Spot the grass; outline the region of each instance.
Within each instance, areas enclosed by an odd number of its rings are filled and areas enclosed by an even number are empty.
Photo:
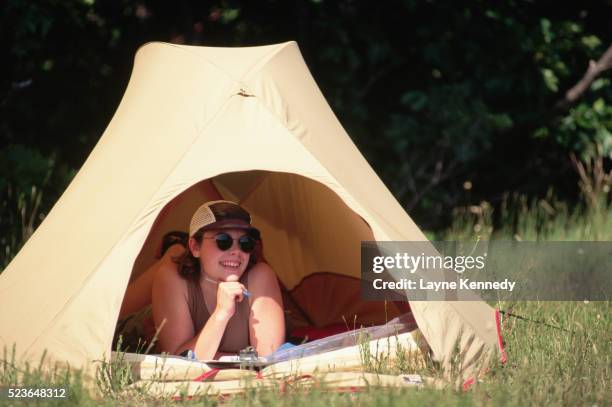
[[[69,387],[69,398],[61,403],[75,405],[167,405],[186,404],[211,405],[226,404],[238,406],[265,405],[278,406],[353,405],[448,405],[475,406],[574,405],[599,406],[612,405],[612,337],[611,306],[609,302],[531,302],[490,304],[496,308],[527,317],[530,321],[505,317],[502,324],[508,361],[505,365],[494,363],[485,379],[466,392],[449,387],[444,389],[422,388],[381,389],[373,386],[358,393],[327,391],[323,388],[306,389],[298,385],[289,388],[282,392],[278,388],[264,391],[249,390],[243,395],[226,398],[209,397],[179,401],[158,398],[148,395],[145,388],[134,388],[129,366],[119,359],[111,363],[102,361],[99,366],[95,391],[88,393],[79,372],[64,369],[46,370],[39,366],[18,366],[13,352],[5,352],[0,363],[0,387],[20,386],[31,387]],[[597,210],[577,209],[573,211],[550,197],[529,203],[522,197],[509,197],[498,218],[501,226],[494,228],[492,207],[486,203],[458,210],[452,227],[439,238],[450,239],[581,240],[612,240],[612,209],[600,206]],[[422,367],[400,348],[393,358],[388,355],[376,357],[363,350],[362,355],[366,371],[387,374],[416,373],[432,374],[431,366]]]
[[[145,389],[130,389],[129,370],[121,360],[101,365],[102,374],[98,376],[97,398],[85,392],[79,373],[57,370],[46,373],[38,367],[19,370],[10,356],[5,354],[0,369],[0,386],[38,386],[69,387],[69,405],[136,405],[153,404],[158,405],[193,404],[216,405],[220,403],[239,406],[244,405],[310,406],[315,405],[439,405],[504,405],[513,406],[536,405],[591,405],[603,406],[612,404],[610,384],[612,347],[612,324],[609,317],[611,308],[609,303],[578,303],[526,302],[518,304],[499,304],[501,308],[510,309],[516,313],[560,327],[564,330],[515,319],[505,319],[504,332],[509,360],[505,366],[495,364],[485,380],[466,392],[450,389],[381,389],[373,387],[359,393],[342,393],[328,392],[323,389],[306,390],[298,386],[283,394],[277,389],[266,391],[254,391],[227,399],[208,397],[196,400],[178,401],[160,399],[147,395]],[[410,361],[398,355],[398,363],[390,364],[388,358],[369,362],[368,370],[387,374],[412,373]]]

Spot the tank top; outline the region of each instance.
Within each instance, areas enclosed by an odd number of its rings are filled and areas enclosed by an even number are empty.
[[[219,346],[219,351],[231,353],[237,353],[241,350],[249,346],[249,328],[250,302],[247,297],[243,297],[243,302],[236,302],[236,309],[235,313],[229,320]],[[211,314],[206,305],[203,294],[198,282],[191,279],[187,279],[187,299],[189,308],[193,323],[194,331],[197,334],[201,331]],[[239,280],[248,290],[248,272],[244,272]]]

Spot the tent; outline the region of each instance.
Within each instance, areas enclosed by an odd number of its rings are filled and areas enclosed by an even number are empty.
[[[290,296],[294,324],[325,327],[346,321],[367,324],[381,323],[405,311],[406,303],[363,302],[359,293],[360,241],[426,241],[425,237],[367,163],[332,112],[311,75],[294,41],[275,45],[243,48],[194,47],[152,42],[139,48],[128,88],[110,124],[82,168],[32,237],[0,276],[0,346],[16,346],[18,359],[37,362],[46,350],[48,362],[65,362],[91,372],[92,362],[110,356],[114,328],[127,284],[152,263],[161,236],[168,230],[186,230],[192,211],[205,200],[221,198],[235,200],[249,210],[264,239],[264,254]],[[502,349],[498,313],[484,302],[410,301],[412,313],[431,350],[432,358],[447,368],[457,348],[464,356],[461,375],[468,378],[477,364]]]

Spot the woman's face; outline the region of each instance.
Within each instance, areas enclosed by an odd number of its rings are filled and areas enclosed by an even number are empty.
[[[210,278],[221,281],[237,281],[242,275],[246,269],[250,258],[250,254],[243,252],[239,246],[238,239],[246,234],[244,230],[240,229],[225,229],[221,230],[211,230],[204,232],[202,242],[199,246],[192,238],[194,245],[190,244],[194,256],[199,257],[200,265],[204,273]],[[219,248],[215,239],[217,235],[225,234],[230,235],[233,240],[231,247],[224,251]]]

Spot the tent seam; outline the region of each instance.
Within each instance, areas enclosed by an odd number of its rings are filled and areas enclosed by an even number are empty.
[[[292,44],[298,44],[293,41],[289,41],[284,43],[279,44],[279,47],[273,50],[254,63],[241,78],[240,82],[249,80],[249,77],[261,71],[264,66],[266,66],[269,61],[282,51],[288,47]],[[258,70],[254,69],[259,66]]]
[[[148,44],[158,44],[166,47],[175,49],[194,57],[200,60],[205,62],[213,67],[218,71],[224,75],[230,80],[234,82],[238,82],[240,81],[233,77],[227,72],[218,65],[211,61],[196,53],[191,52],[187,49],[182,46],[175,44],[162,42],[152,41],[142,46],[139,50],[146,46]]]
[[[132,226],[140,217],[140,211],[126,230],[115,243],[109,249],[106,253],[91,271],[66,302],[62,306],[60,310],[49,322],[46,326],[34,340],[26,347],[25,352],[31,349],[45,335],[56,320],[65,313],[68,305],[73,302],[80,292],[83,287],[87,284],[98,269],[111,252],[117,247],[118,243],[125,239],[125,237],[133,233]],[[185,156],[190,151],[192,146],[196,143],[202,133],[226,107],[231,99],[236,95],[230,89],[230,94],[218,110],[212,116],[205,125],[200,128],[194,126],[197,135],[189,146],[177,161],[177,162],[167,174],[172,174]],[[152,198],[157,194],[160,188],[157,188],[151,195],[147,202],[151,202]],[[236,81],[232,80],[235,86]]]
[[[333,180],[336,185],[341,185],[337,179],[326,166],[316,159],[312,153],[308,149],[301,141],[288,127],[266,104],[261,101],[261,99],[254,95],[257,102],[259,104],[286,130],[299,144],[308,155],[312,159],[319,163],[329,177]],[[355,204],[357,201],[352,194],[345,190],[352,200]],[[362,215],[356,212],[349,205],[349,208],[365,221]],[[368,222],[365,222],[371,230],[372,228]],[[333,192],[340,197],[335,191],[331,191]],[[350,137],[347,133],[347,137],[351,138]]]

